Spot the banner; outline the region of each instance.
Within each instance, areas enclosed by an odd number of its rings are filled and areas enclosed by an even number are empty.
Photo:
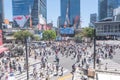
[[[30,17],[30,15],[25,15],[27,16],[21,15],[17,15],[19,16],[15,16],[14,15],[13,20],[16,21],[19,26],[19,27],[23,28],[24,26],[24,25]]]

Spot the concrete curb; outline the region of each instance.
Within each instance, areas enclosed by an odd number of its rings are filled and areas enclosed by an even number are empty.
[[[105,71],[101,70],[95,70],[96,72],[100,72],[109,73],[116,74],[120,74],[120,72],[116,72],[108,71],[103,70]]]

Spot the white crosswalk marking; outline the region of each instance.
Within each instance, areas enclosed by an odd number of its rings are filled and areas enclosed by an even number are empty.
[[[119,64],[114,62],[114,61],[107,59],[106,61],[105,59],[101,66],[101,68],[98,68],[96,65],[96,70],[99,71],[103,71],[116,72],[120,72],[120,68]],[[108,63],[107,66],[107,70],[105,70],[105,66],[106,62]],[[91,64],[90,67],[93,67],[93,64]]]
[[[16,72],[15,75],[16,80],[26,80],[27,76],[27,72],[25,71],[21,74],[18,73],[20,72]],[[36,70],[39,75],[40,72],[46,73],[47,71],[39,68],[39,63],[36,68],[38,68]],[[29,74],[29,76],[30,80],[33,79],[33,75],[32,77],[33,71],[33,67],[30,67]],[[67,69],[63,69],[63,74],[67,72],[69,71]],[[48,76],[53,77],[55,73],[54,71],[53,73]],[[60,74],[61,72],[59,69],[58,73]],[[43,71],[41,71],[41,70],[42,70]]]

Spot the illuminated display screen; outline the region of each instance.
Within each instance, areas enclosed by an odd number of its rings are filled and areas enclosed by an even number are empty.
[[[60,34],[74,34],[74,28],[60,28]]]

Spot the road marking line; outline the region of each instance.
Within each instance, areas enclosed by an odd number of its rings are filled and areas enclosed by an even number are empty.
[[[72,74],[69,74],[58,78],[58,80],[64,80],[68,79],[72,77]]]

